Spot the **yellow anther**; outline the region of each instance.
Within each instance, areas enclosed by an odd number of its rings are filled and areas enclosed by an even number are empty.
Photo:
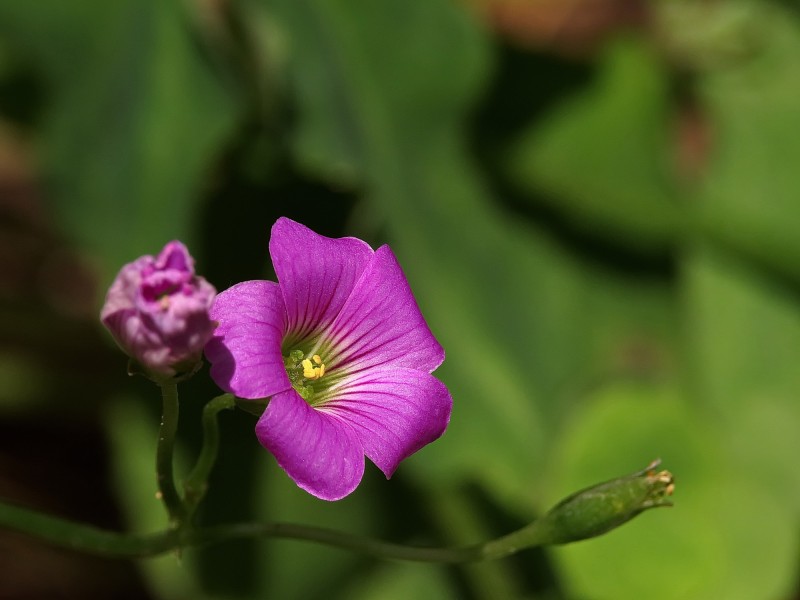
[[[301,363],[303,370],[303,376],[308,379],[317,379],[317,370],[312,365],[311,361],[308,359],[304,359]]]
[[[301,365],[303,368],[303,375],[306,379],[315,380],[323,376],[325,371],[325,365],[323,364],[319,355],[315,355],[310,359],[305,359],[301,361]],[[312,359],[318,366],[316,366],[312,363]]]

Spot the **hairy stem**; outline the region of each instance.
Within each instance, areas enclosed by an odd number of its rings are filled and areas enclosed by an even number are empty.
[[[214,398],[204,407],[202,416],[203,432],[203,443],[200,454],[194,467],[184,482],[185,503],[187,512],[191,515],[204,497],[208,487],[208,478],[216,460],[219,448],[219,428],[217,418],[218,413],[235,407],[235,397],[230,394],[224,394]]]
[[[156,453],[156,468],[159,493],[167,511],[171,526],[176,529],[181,523],[186,513],[186,508],[176,488],[173,470],[173,460],[175,441],[177,431],[179,411],[177,384],[173,382],[160,383],[162,393],[163,409]]]
[[[189,518],[205,493],[207,479],[217,454],[219,440],[216,419],[219,412],[233,406],[234,398],[227,394],[215,398],[205,407],[203,416],[205,439],[197,464],[187,479],[185,502],[178,494],[173,477],[172,460],[178,412],[177,391],[174,384],[163,384],[164,411],[157,453],[157,467],[159,488],[170,517],[170,527],[164,531],[143,535],[114,532],[44,514],[0,500],[0,527],[31,535],[52,544],[73,550],[110,557],[150,557],[185,548],[248,538],[280,538],[307,541],[371,555],[378,558],[441,563],[456,563],[499,559],[524,549],[550,544],[564,544],[600,535],[623,524],[650,508],[671,506],[669,499],[675,488],[672,474],[667,471],[655,471],[660,461],[653,461],[643,470],[580,490],[561,501],[540,518],[516,531],[490,541],[467,546],[445,547],[424,547],[401,545],[320,527],[286,523],[247,523],[195,528]]]
[[[511,552],[495,552],[491,547],[494,542],[462,547],[422,547],[402,545],[354,535],[326,528],[287,523],[253,523],[231,524],[180,531],[172,529],[145,535],[118,533],[48,515],[0,501],[0,527],[34,536],[51,544],[76,551],[113,558],[133,558],[154,557],[171,551],[239,539],[256,538],[277,538],[307,541],[370,555],[378,558],[441,563],[457,563],[491,559]]]

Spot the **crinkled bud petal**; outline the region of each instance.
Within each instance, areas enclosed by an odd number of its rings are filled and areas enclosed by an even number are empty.
[[[193,261],[183,243],[174,241],[167,244],[157,257],[144,256],[124,266],[109,289],[101,314],[101,320],[119,345],[147,374],[157,377],[169,377],[193,371],[201,359],[202,349],[213,333],[214,325],[208,313],[216,294],[216,289],[203,278],[195,275]]]

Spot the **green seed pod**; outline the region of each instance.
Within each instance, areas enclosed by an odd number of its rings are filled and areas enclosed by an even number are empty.
[[[655,471],[661,461],[657,460],[644,469],[635,473],[586,488],[571,495],[557,504],[540,520],[539,525],[546,532],[545,536],[550,544],[562,544],[589,538],[602,534],[623,524],[647,509],[673,505],[668,499],[674,491],[674,482],[672,474],[666,470]]]

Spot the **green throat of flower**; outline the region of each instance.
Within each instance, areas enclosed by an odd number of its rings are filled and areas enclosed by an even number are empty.
[[[321,388],[327,387],[321,380],[326,372],[322,357],[318,354],[308,355],[299,349],[293,349],[284,359],[285,368],[292,386],[305,401],[312,405],[319,401]]]

